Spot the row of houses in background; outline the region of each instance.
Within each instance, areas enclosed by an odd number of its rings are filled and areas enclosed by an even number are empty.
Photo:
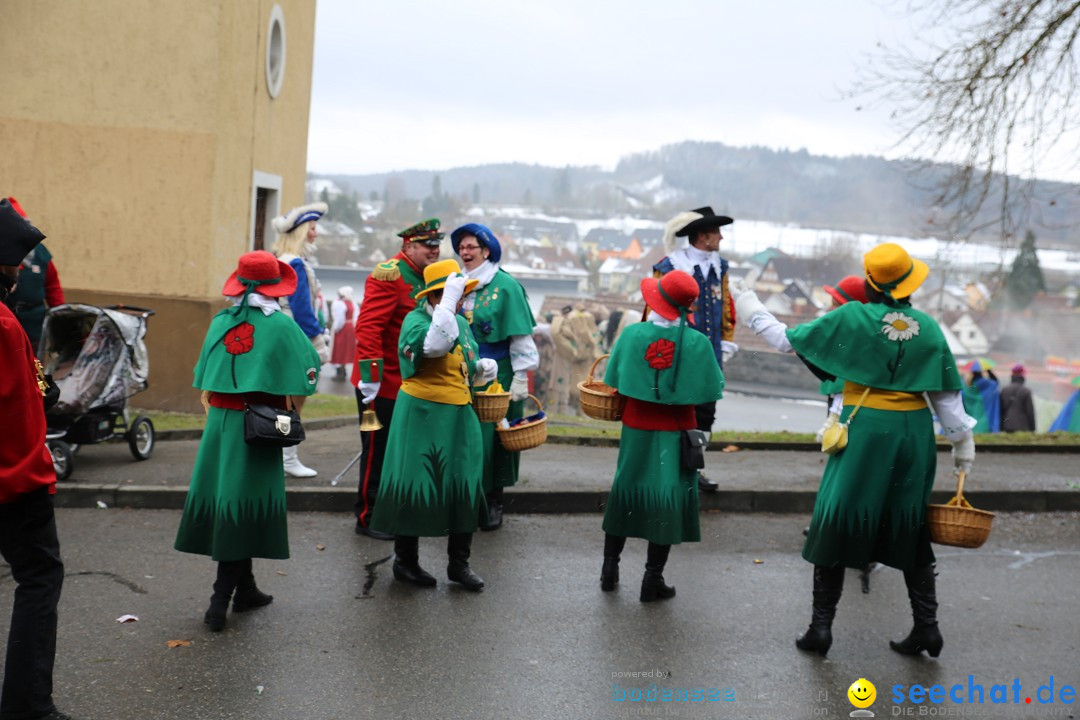
[[[1063,382],[1080,373],[1080,312],[1076,307],[1076,280],[1054,293],[1039,295],[1026,311],[1005,311],[992,302],[996,288],[988,281],[977,279],[959,283],[934,271],[914,300],[917,307],[938,319],[952,352],[961,360],[987,356],[1008,364],[1023,362],[1034,372],[1033,381]],[[502,267],[525,281],[549,278],[576,279],[579,293],[615,302],[640,300],[639,283],[665,255],[662,230],[645,226],[623,231],[595,225],[581,232],[589,223],[515,217],[485,218],[503,245]],[[752,286],[769,310],[791,324],[804,322],[830,309],[832,298],[822,288],[862,269],[858,256],[795,257],[771,247],[750,257],[731,260],[730,279]],[[377,216],[357,230],[333,221],[320,222],[318,260],[323,265],[368,268],[394,254],[400,245],[392,227],[381,227]],[[738,340],[749,348],[767,351],[751,334],[740,331]],[[448,240],[443,252],[452,255]],[[460,218],[462,223],[475,218]]]

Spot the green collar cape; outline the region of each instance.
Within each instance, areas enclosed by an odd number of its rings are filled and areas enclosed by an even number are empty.
[[[494,343],[504,341],[515,335],[531,335],[535,323],[528,301],[526,292],[517,280],[503,270],[499,269],[488,284],[477,291],[472,312],[472,332],[479,343]]]
[[[268,394],[305,396],[315,393],[321,362],[311,342],[292,318],[278,311],[266,316],[258,308],[247,306],[238,315],[235,308],[220,311],[211,322],[195,369],[193,386],[201,390],[223,393],[263,392]]]
[[[892,306],[875,303],[847,303],[815,320],[787,330],[787,337],[795,351],[808,363],[826,374],[866,386],[887,390],[910,392],[961,390],[962,385],[954,358],[936,321],[928,315],[907,305]]]
[[[621,395],[648,402],[672,405],[693,405],[715,401],[723,395],[724,379],[709,339],[701,333],[690,331],[683,332],[679,349],[678,370],[672,385],[675,346],[679,338],[679,326],[661,327],[648,321],[628,326],[620,336],[612,350],[604,377],[605,383],[616,388]]]

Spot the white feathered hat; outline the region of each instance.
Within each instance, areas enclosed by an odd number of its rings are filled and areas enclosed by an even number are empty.
[[[300,225],[310,221],[318,221],[328,210],[327,204],[322,201],[294,208],[284,215],[273,218],[272,224],[276,232],[283,235],[289,233]]]

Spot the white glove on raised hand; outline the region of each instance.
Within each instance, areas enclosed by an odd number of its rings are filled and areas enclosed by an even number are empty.
[[[370,405],[371,403],[377,395],[381,386],[381,382],[360,382],[357,386],[361,394],[363,405]]]
[[[759,312],[767,312],[767,310],[756,294],[753,290],[744,290],[734,295],[736,316],[745,326],[750,327],[750,322],[753,316]]]
[[[528,379],[526,373],[515,373],[509,389],[512,401],[516,401],[525,400],[528,396]]]
[[[970,474],[975,457],[975,446],[973,436],[969,433],[963,438],[953,442],[952,450],[952,454],[954,462],[954,473],[962,471],[966,474]]]
[[[482,358],[477,361],[476,371],[473,378],[473,386],[479,386],[485,385],[496,379],[498,368],[497,360],[488,358]]]
[[[463,296],[466,284],[466,279],[461,273],[455,273],[449,276],[443,289],[443,295],[439,305],[444,307],[452,313],[456,313],[458,303]]]

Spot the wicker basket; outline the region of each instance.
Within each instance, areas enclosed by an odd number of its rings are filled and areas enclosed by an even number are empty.
[[[546,417],[532,422],[524,423],[507,428],[496,425],[497,435],[505,449],[514,452],[518,452],[538,447],[546,442],[547,434]],[[538,409],[542,411],[542,406],[538,398],[530,394],[528,397],[536,403]]]
[[[938,544],[966,548],[979,548],[989,536],[994,513],[973,508],[963,496],[963,486],[966,473],[960,472],[957,477],[957,494],[944,505],[934,504],[928,505],[928,521],[930,529],[931,541]]]
[[[505,417],[509,407],[511,396],[510,392],[496,393],[476,392],[473,397],[473,406],[481,423],[497,423]]]
[[[609,421],[617,421],[621,419],[626,400],[625,396],[620,395],[614,388],[594,378],[594,373],[598,363],[610,356],[606,354],[597,358],[590,369],[587,379],[577,385],[579,391],[581,408],[585,415],[595,419]]]

